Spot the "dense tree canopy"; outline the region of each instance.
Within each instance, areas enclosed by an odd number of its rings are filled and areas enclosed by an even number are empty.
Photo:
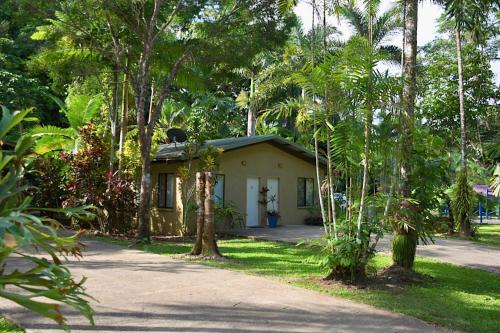
[[[455,214],[461,221],[470,218],[475,200],[470,182],[487,184],[492,180],[498,188],[500,115],[498,111],[499,89],[490,64],[498,52],[498,4],[491,1],[441,1],[447,15],[441,17],[439,34],[428,44],[417,48],[418,1],[409,0],[384,10],[380,0],[357,2],[311,1],[312,28],[305,32],[297,16],[290,9],[296,1],[256,0],[68,0],[39,2],[6,0],[0,3],[0,103],[14,110],[32,108],[35,118],[13,129],[7,141],[17,140],[24,134],[34,139],[28,181],[39,187],[29,193],[40,199],[33,202],[72,206],[91,204],[102,209],[93,221],[72,221],[105,231],[134,234],[142,241],[150,241],[149,214],[151,195],[151,161],[157,146],[168,141],[166,131],[174,126],[185,129],[194,150],[208,139],[260,134],[277,134],[313,150],[318,161],[324,158],[328,166],[324,177],[318,167],[318,205],[310,213],[325,225],[324,255],[320,261],[334,278],[355,279],[362,275],[382,232],[394,232],[394,265],[411,270],[418,240],[427,242],[436,230],[459,231],[452,221]],[[342,37],[333,14],[343,18],[354,34],[348,39]],[[441,214],[445,205],[456,211],[446,217]],[[212,170],[186,170],[187,176]],[[115,222],[121,218],[127,219],[124,229]],[[401,42],[387,43],[393,36],[401,36]],[[36,174],[51,186],[40,186]],[[120,204],[120,196],[126,197],[127,208]],[[131,228],[136,218],[139,228]]]

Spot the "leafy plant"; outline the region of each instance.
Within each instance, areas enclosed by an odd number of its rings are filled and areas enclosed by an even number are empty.
[[[455,221],[459,221],[460,234],[463,236],[474,236],[473,230],[471,227],[471,223],[470,219],[472,211],[472,206],[474,191],[473,193],[472,187],[467,180],[466,174],[462,170],[457,174],[455,182],[452,187],[450,193],[451,206]]]
[[[216,230],[221,231],[230,230],[235,228],[244,226],[244,215],[239,211],[237,206],[232,202],[227,202],[224,204],[216,204],[215,209],[215,216]]]
[[[382,231],[377,223],[370,222],[362,224],[360,237],[357,237],[355,232],[356,226],[354,222],[349,222],[345,220],[340,220],[337,229],[337,236],[332,232],[333,228],[328,228],[329,232],[324,235],[322,239],[312,242],[311,245],[320,247],[321,251],[313,255],[309,260],[315,262],[328,271],[327,278],[355,282],[364,279],[366,275],[366,266],[368,262],[376,253],[374,247],[370,246],[370,242],[372,234],[380,234]]]
[[[80,95],[67,97],[65,103],[55,97],[52,98],[57,102],[70,127],[64,128],[48,125],[35,127],[31,131],[32,136],[36,139],[36,143],[34,149],[36,153],[41,154],[57,151],[64,151],[69,152],[77,150],[79,145],[79,129],[91,121],[100,111],[103,104],[103,100],[101,95],[92,96]]]
[[[85,277],[76,282],[70,272],[63,264],[62,259],[69,255],[80,257],[83,244],[77,240],[80,234],[69,237],[60,237],[57,233],[60,224],[55,220],[44,215],[46,211],[62,213],[70,217],[90,216],[89,207],[65,209],[32,207],[33,198],[26,194],[28,186],[24,185],[24,166],[25,158],[32,146],[31,136],[20,137],[13,149],[7,149],[3,140],[12,128],[20,124],[29,111],[11,112],[4,107],[0,125],[0,141],[3,147],[0,156],[0,234],[0,297],[10,300],[28,309],[53,320],[67,329],[66,320],[59,303],[65,303],[82,314],[93,324],[93,311],[88,302],[90,297],[84,290]],[[26,269],[11,269],[10,265],[17,260],[27,263]],[[31,249],[36,249],[42,253],[48,255],[50,259],[33,255]]]
[[[135,188],[133,178],[124,173],[109,173],[108,168],[108,150],[100,138],[95,132],[92,123],[80,129],[81,147],[75,154],[61,153],[61,158],[67,163],[69,170],[69,177],[66,189],[67,197],[63,205],[73,207],[90,204],[99,209],[96,217],[97,227],[102,233],[131,233],[133,226],[133,218],[136,212],[136,205],[137,192]],[[87,224],[88,220],[76,221]]]

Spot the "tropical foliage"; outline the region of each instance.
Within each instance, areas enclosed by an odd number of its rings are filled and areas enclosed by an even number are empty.
[[[410,0],[387,7],[379,0],[356,1],[312,1],[310,9],[311,29],[304,30],[293,10],[296,0],[181,1],[161,0],[129,1],[65,0],[33,5],[32,15],[18,15],[29,10],[32,2],[7,0],[0,4],[0,30],[6,36],[0,40],[0,102],[18,109],[33,106],[38,119],[13,128],[9,136],[16,139],[27,133],[33,137],[35,154],[26,167],[26,181],[38,188],[29,190],[35,206],[75,207],[90,204],[97,208],[95,220],[76,220],[75,224],[96,228],[105,233],[135,234],[140,242],[150,242],[151,164],[157,146],[168,141],[167,130],[174,127],[185,129],[195,156],[205,140],[244,135],[277,134],[316,152],[318,205],[309,218],[321,221],[326,234],[320,244],[323,251],[313,259],[327,269],[329,278],[356,280],[365,276],[365,267],[383,233],[393,232],[393,264],[411,270],[417,244],[431,241],[433,232],[447,222],[450,234],[461,231],[464,237],[471,236],[475,198],[470,185],[491,183],[495,190],[500,192],[498,87],[490,62],[498,54],[497,31],[498,5],[491,1],[439,1],[446,13],[439,21],[439,35],[426,45],[417,48],[418,1]],[[190,164],[180,170],[182,201],[188,207],[195,194],[194,175],[203,168]],[[343,19],[352,30],[352,36],[342,36],[333,15]],[[185,210],[183,234],[188,234],[187,215],[190,210]],[[452,208],[447,217],[442,215],[445,206]]]
[[[84,288],[85,278],[75,280],[68,269],[63,264],[65,257],[69,255],[80,257],[83,244],[78,241],[79,234],[69,237],[58,236],[59,222],[45,215],[47,211],[63,214],[68,218],[90,217],[91,213],[83,208],[62,209],[37,207],[32,205],[34,199],[28,194],[29,186],[25,181],[25,168],[32,145],[31,136],[21,136],[12,147],[7,140],[9,132],[15,127],[19,125],[31,110],[11,112],[4,107],[0,124],[0,140],[2,147],[0,154],[0,221],[0,264],[2,268],[0,272],[0,297],[7,299],[41,315],[49,318],[66,328],[66,320],[60,304],[65,303],[82,314],[93,323],[93,311],[89,304],[90,296],[86,294]],[[43,257],[33,254],[33,248],[48,256]]]

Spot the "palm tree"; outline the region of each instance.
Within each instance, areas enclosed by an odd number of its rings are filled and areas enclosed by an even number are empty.
[[[416,70],[417,36],[418,0],[405,0],[403,10],[404,14],[403,53],[403,85],[401,99],[401,109],[400,122],[401,126],[400,145],[401,174],[400,175],[401,182],[400,191],[400,195],[403,199],[401,202],[401,210],[407,212],[411,207],[411,203],[409,199],[411,195],[411,186],[410,179],[412,151],[413,142],[412,137],[414,125],[414,115],[416,91]],[[418,235],[414,221],[410,221],[410,214],[402,214],[402,222],[394,226],[394,234],[392,243],[393,251],[393,259],[394,265],[409,269],[413,267],[416,249]]]
[[[469,0],[445,0],[443,3],[445,7],[447,16],[455,22],[455,37],[457,58],[458,78],[459,111],[460,115],[460,141],[461,169],[460,173],[457,177],[456,189],[464,189],[454,194],[455,201],[462,203],[469,202],[467,195],[468,189],[467,164],[466,147],[467,141],[466,134],[465,111],[465,97],[463,77],[462,44],[462,32],[470,32],[475,42],[480,43],[484,41],[484,37],[487,29],[486,25],[488,21],[488,17],[491,7],[494,6],[493,2],[488,0],[473,1]],[[460,235],[467,237],[473,236],[469,216],[470,207],[460,207],[464,205],[455,203],[456,211],[460,226]]]
[[[101,95],[90,96],[86,95],[69,96],[64,102],[55,97],[51,96],[61,109],[67,120],[69,127],[65,128],[50,125],[44,126],[36,126],[31,131],[32,136],[36,139],[34,150],[36,154],[45,154],[57,151],[64,151],[73,152],[78,149],[79,141],[79,129],[87,124],[100,113],[103,103],[103,99]]]
[[[347,22],[358,36],[362,36],[368,39],[371,33],[373,45],[377,48],[379,52],[384,52],[388,54],[391,61],[400,63],[401,59],[401,52],[400,48],[394,45],[381,45],[389,37],[400,30],[401,24],[401,8],[398,6],[394,6],[383,12],[380,12],[380,0],[373,0],[363,7],[352,2],[339,7],[339,13]]]
[[[239,108],[247,110],[247,136],[254,136],[256,132],[257,119],[259,111],[265,108],[266,103],[276,90],[280,88],[282,79],[277,80],[275,76],[278,64],[273,54],[266,52],[258,55],[254,60],[249,68],[241,68],[236,70],[237,74],[250,81],[249,91],[242,90],[237,97],[236,102]]]

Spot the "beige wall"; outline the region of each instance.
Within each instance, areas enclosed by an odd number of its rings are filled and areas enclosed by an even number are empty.
[[[152,185],[153,183],[152,193],[151,226],[153,234],[160,235],[178,235],[181,233],[182,211],[183,210],[179,188],[179,179],[177,176],[177,168],[182,164],[178,163],[169,163],[161,162],[161,163],[152,163]],[[166,208],[158,208],[158,173],[174,173],[175,175],[177,193],[174,199],[174,209]]]
[[[233,202],[242,214],[246,215],[246,181],[248,177],[259,178],[259,188],[266,186],[268,178],[275,178],[279,179],[278,208],[281,215],[279,224],[303,224],[305,218],[310,215],[307,209],[297,207],[297,185],[298,177],[315,178],[315,169],[314,165],[305,161],[267,143],[261,143],[255,145],[223,153],[220,158],[220,170],[216,173],[225,175],[225,202]],[[153,232],[157,234],[179,234],[181,223],[182,206],[179,190],[175,199],[175,210],[161,209],[157,208],[157,186],[158,172],[175,172],[180,163],[166,164],[162,162],[153,164],[153,195],[152,226]],[[259,219],[262,226],[266,226],[266,209],[265,205],[259,205]],[[178,178],[176,180],[178,186]]]

